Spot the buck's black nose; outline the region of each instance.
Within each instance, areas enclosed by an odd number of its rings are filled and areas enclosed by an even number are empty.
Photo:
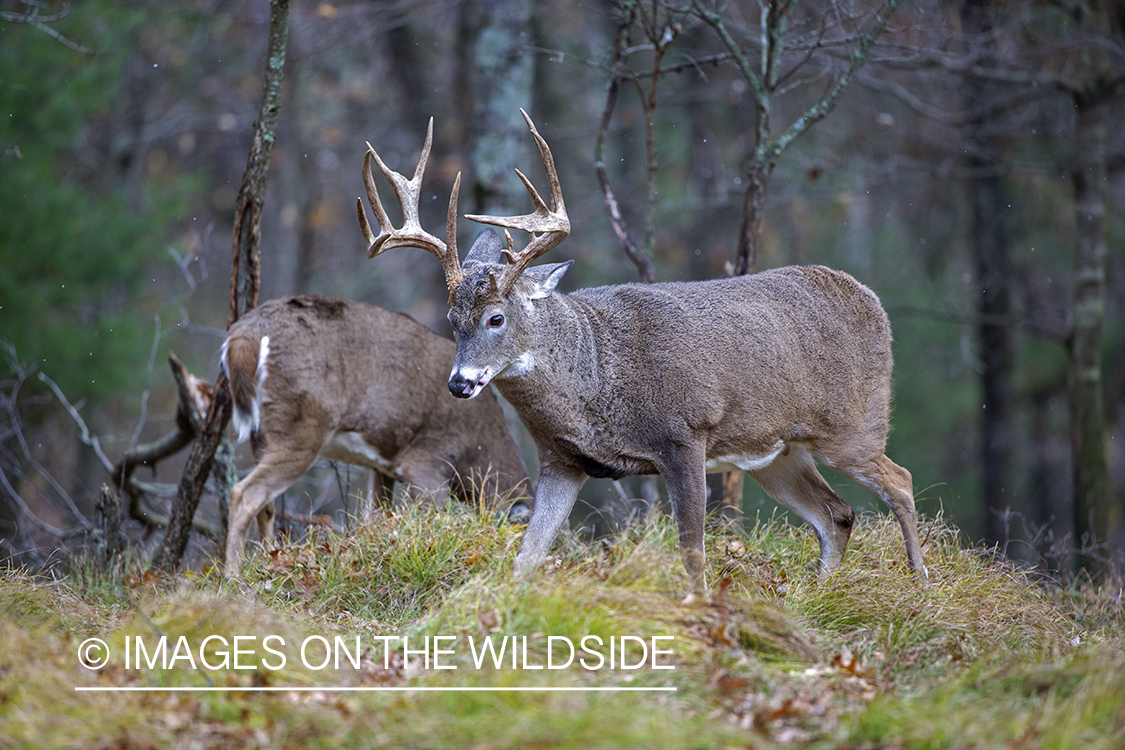
[[[448,387],[453,396],[460,398],[467,398],[472,395],[475,383],[465,378],[459,371],[452,374],[448,383]]]

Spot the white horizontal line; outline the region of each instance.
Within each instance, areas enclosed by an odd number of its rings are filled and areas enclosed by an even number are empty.
[[[677,687],[543,687],[539,686],[519,687],[477,687],[407,686],[380,687],[368,686],[346,687],[337,686],[321,687],[289,687],[267,686],[260,687],[178,686],[164,687],[134,686],[109,687],[105,686],[75,686],[74,691],[95,692],[677,692]]]

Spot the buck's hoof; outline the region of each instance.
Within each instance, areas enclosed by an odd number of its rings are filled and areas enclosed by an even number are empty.
[[[508,523],[516,525],[526,525],[531,520],[531,510],[526,504],[521,501],[513,504],[508,511],[507,519]]]

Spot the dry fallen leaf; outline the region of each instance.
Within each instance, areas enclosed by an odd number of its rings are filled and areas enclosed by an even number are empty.
[[[867,678],[874,676],[874,669],[863,669],[859,659],[855,657],[848,646],[844,645],[836,656],[833,657],[832,664],[833,666],[848,672],[858,677]]]
[[[476,614],[478,623],[481,627],[483,632],[487,634],[497,627],[499,623],[499,619],[495,610],[488,610],[478,609]]]

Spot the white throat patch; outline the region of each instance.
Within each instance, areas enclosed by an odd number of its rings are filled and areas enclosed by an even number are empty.
[[[532,371],[535,366],[535,358],[531,351],[525,351],[503,370],[503,375],[508,376],[517,376],[526,374]]]

